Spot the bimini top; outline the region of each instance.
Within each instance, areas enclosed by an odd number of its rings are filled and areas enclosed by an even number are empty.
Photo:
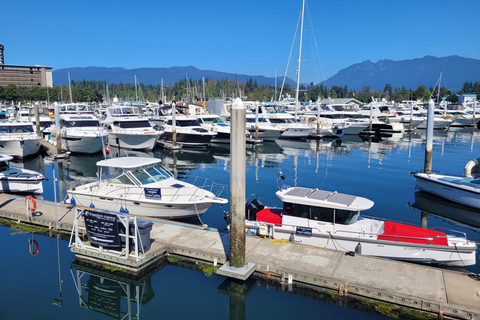
[[[153,165],[161,162],[161,159],[156,158],[138,157],[120,157],[116,158],[108,159],[97,162],[97,167],[110,167],[127,169],[131,169],[144,166]]]
[[[361,211],[370,209],[374,204],[374,202],[368,199],[361,197],[345,194],[323,190],[298,187],[287,187],[289,188],[282,189],[276,192],[276,194],[280,199],[283,202],[307,205],[311,206],[356,211]]]

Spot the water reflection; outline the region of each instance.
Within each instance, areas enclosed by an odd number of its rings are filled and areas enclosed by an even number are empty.
[[[98,270],[79,261],[76,261],[71,264],[71,271],[77,290],[80,307],[118,319],[140,319],[141,307],[145,305],[153,299],[155,295],[152,285],[151,276],[164,267],[166,263],[159,266],[151,272],[139,279],[132,279],[128,277],[111,273],[104,270]]]
[[[440,197],[421,191],[417,191],[415,194],[415,202],[411,206],[422,211],[422,213],[432,214],[446,218],[453,221],[453,223],[469,227],[480,234],[480,210],[478,210],[452,202]]]

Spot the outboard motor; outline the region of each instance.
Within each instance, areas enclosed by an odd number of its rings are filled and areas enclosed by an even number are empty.
[[[257,213],[263,209],[264,209],[265,206],[260,202],[258,198],[254,198],[254,199],[248,202],[247,201],[245,213],[246,213],[246,219],[248,220],[255,221],[256,219],[256,213]]]

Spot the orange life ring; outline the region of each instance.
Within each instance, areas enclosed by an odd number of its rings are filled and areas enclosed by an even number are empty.
[[[25,204],[28,210],[29,210],[33,212],[37,209],[35,208],[37,208],[35,199],[31,196],[27,196],[25,199]],[[33,205],[31,206],[30,207],[30,202]]]
[[[38,255],[39,251],[39,246],[37,241],[35,240],[29,240],[28,248],[29,250],[30,255],[34,256]],[[35,250],[33,250],[33,246],[35,246]]]

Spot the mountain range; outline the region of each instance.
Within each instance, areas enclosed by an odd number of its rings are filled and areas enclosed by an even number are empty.
[[[367,86],[371,89],[383,89],[388,82],[394,89],[404,87],[415,90],[419,85],[424,85],[428,88],[435,86],[442,73],[441,85],[451,91],[458,92],[466,81],[473,82],[480,81],[480,60],[453,55],[446,57],[439,57],[427,56],[415,59],[396,61],[385,59],[374,63],[368,60],[351,66],[341,70],[336,74],[325,81],[327,86],[347,86],[349,90],[361,90]],[[251,79],[261,85],[274,85],[275,81],[274,77],[268,77],[257,75],[236,74],[210,70],[200,70],[192,66],[185,67],[127,69],[119,67],[114,68],[100,67],[78,67],[66,69],[53,70],[53,80],[55,85],[68,84],[68,72],[70,72],[70,78],[75,81],[87,80],[104,81],[111,83],[134,83],[135,76],[138,82],[156,85],[161,83],[162,79],[165,85],[172,85],[180,79],[188,78],[198,80],[203,78],[237,80],[241,82]],[[285,82],[292,86],[296,85],[294,80],[287,78]],[[281,83],[283,79],[278,77],[277,83]]]

